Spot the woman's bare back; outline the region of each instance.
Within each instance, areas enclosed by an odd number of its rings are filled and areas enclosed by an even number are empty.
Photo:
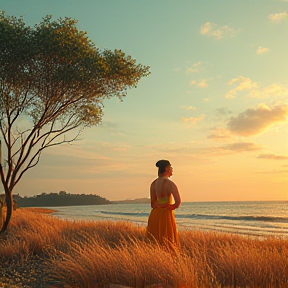
[[[164,178],[159,178],[155,180],[154,185],[157,198],[162,198],[169,197],[171,195],[171,191],[169,191],[169,185],[171,181],[169,179],[162,177]]]

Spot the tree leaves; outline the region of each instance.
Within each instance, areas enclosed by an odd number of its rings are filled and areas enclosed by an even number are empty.
[[[129,88],[135,87],[141,78],[150,74],[149,67],[140,64],[120,50],[98,49],[87,36],[85,31],[78,31],[76,26],[77,21],[68,17],[54,20],[48,15],[38,24],[33,27],[26,26],[22,18],[7,16],[1,11],[0,16],[0,138],[4,139],[8,167],[4,176],[4,169],[0,164],[0,172],[5,193],[9,195],[24,173],[38,163],[42,150],[52,146],[74,141],[83,127],[96,125],[101,121],[102,115],[103,99],[111,96],[124,97]],[[68,139],[65,134],[76,129],[76,135]],[[3,225],[7,227],[9,219]],[[24,119],[25,125],[20,122]]]
[[[83,31],[78,31],[76,25],[77,21],[69,18],[60,19],[53,21],[51,16],[46,16],[43,21],[32,28],[25,26],[22,18],[9,17],[2,13],[0,19],[1,43],[6,43],[0,47],[0,62],[2,91],[5,95],[5,103],[12,102],[9,107],[14,104],[23,108],[33,119],[34,124],[48,116],[57,115],[57,109],[61,109],[61,113],[70,110],[76,102],[82,104],[76,108],[85,107],[84,102],[92,104],[100,102],[106,97],[116,96],[120,98],[126,95],[128,88],[135,87],[138,81],[144,76],[150,75],[149,68],[136,63],[134,59],[117,49],[113,51],[107,49],[100,51]],[[86,119],[95,123],[95,119],[99,118],[96,114],[94,120],[88,116]],[[83,110],[79,115],[83,120]]]

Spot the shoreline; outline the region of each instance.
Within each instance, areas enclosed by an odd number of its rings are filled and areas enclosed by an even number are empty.
[[[198,221],[193,221],[190,225],[182,221],[181,217],[178,219],[176,214],[176,220],[178,231],[183,231],[192,230],[196,231],[217,232],[230,234],[239,235],[246,237],[257,238],[264,239],[268,237],[273,237],[277,238],[288,239],[287,229],[281,228],[283,229],[276,230],[273,228],[266,227],[266,228],[250,226],[245,227],[241,226],[233,225],[233,223],[213,226],[213,223],[206,223],[200,220]],[[129,217],[121,215],[112,215],[100,214],[103,216],[95,215],[88,213],[81,217],[77,216],[77,211],[72,215],[66,215],[66,209],[62,210],[63,208],[73,207],[71,206],[59,206],[59,210],[58,207],[44,208],[46,207],[21,207],[18,209],[22,210],[45,214],[49,214],[54,217],[65,220],[74,221],[88,222],[93,221],[97,222],[100,221],[111,221],[115,222],[122,221],[126,222],[127,221],[145,228],[146,224],[147,226],[148,217],[141,216],[141,217]],[[95,206],[99,207],[99,205],[92,205]],[[74,207],[80,207],[78,206],[73,206]]]
[[[45,208],[39,207],[21,207],[17,209],[22,210],[24,210],[37,213],[48,214],[52,214],[58,212],[56,209]]]

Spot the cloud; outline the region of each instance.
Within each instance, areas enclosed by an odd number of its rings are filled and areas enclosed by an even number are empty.
[[[200,80],[202,81],[198,83],[198,86],[202,88],[204,88],[208,86],[208,84],[207,84],[205,79],[202,79],[204,80]]]
[[[188,68],[187,71],[189,73],[198,73],[202,70],[204,69],[202,68],[201,67],[201,63],[200,61],[198,62],[193,64],[192,67]]]
[[[285,175],[288,171],[288,170],[283,170],[285,169],[281,170],[276,170],[261,172],[256,172],[256,174],[280,174],[285,173]]]
[[[219,25],[208,22],[205,23],[205,24],[201,26],[200,31],[201,34],[207,36],[214,37],[219,40],[219,39],[223,39],[224,36],[234,37],[237,33],[237,31],[233,29],[228,27],[227,25],[225,26],[219,27]]]
[[[260,89],[253,89],[250,93],[249,91],[248,97],[255,98],[263,99],[264,98],[278,97],[279,98],[283,96],[283,97],[287,98],[288,94],[288,88],[278,84],[273,84]]]
[[[196,110],[196,108],[192,106],[182,106],[183,109],[188,110]]]
[[[224,145],[216,147],[211,147],[206,151],[202,151],[202,154],[206,154],[206,156],[212,157],[219,156],[225,156],[239,153],[248,152],[252,152],[262,150],[263,148],[262,146],[255,143],[249,142],[234,142],[236,143],[231,143]]]
[[[281,12],[283,13],[271,14],[270,14],[268,18],[272,21],[270,22],[277,23],[278,23],[288,17],[288,12]]]
[[[198,85],[196,80],[192,80],[190,83],[190,85],[196,85],[201,88],[205,88],[209,86],[208,85],[206,81],[207,81],[206,79],[202,79],[202,80],[198,82]]]
[[[229,86],[235,84],[236,82],[237,86],[236,87],[228,91],[225,96],[227,98],[235,98],[238,91],[249,90],[258,88],[258,84],[255,82],[254,82],[249,78],[242,76],[237,77],[239,78],[234,78],[229,81],[228,84]]]
[[[273,85],[268,86],[263,89],[263,94],[266,95],[268,96],[266,97],[275,96],[281,96],[285,94],[286,97],[288,94],[288,89],[284,87],[281,85],[275,84],[271,84]]]
[[[281,122],[285,122],[288,115],[288,105],[281,105],[275,106],[271,108],[264,104],[260,104],[257,108],[252,109],[248,109],[240,114],[236,117],[231,117],[227,125],[228,130],[232,133],[238,135],[247,137],[258,134],[263,132],[271,126],[277,124]]]
[[[260,46],[260,48],[259,46],[256,52],[256,54],[262,54],[269,51],[270,50],[266,47],[264,47]]]
[[[226,129],[219,127],[215,129],[214,129],[213,133],[207,136],[208,139],[219,140],[223,140],[231,138],[231,133]]]
[[[257,98],[261,99],[262,98],[279,97],[283,97],[287,98],[288,94],[288,88],[280,84],[275,83],[265,87],[260,87],[257,82],[254,82],[249,78],[242,76],[237,77],[239,78],[233,78],[227,83],[229,87],[233,85],[234,87],[227,92],[225,96],[227,98],[236,98],[237,93],[241,91],[247,91],[247,96],[253,98]]]
[[[193,125],[199,122],[206,117],[205,116],[205,115],[202,114],[201,116],[197,117],[192,117],[188,118],[182,117],[181,119],[184,123],[188,123]]]
[[[271,152],[270,154],[268,153],[264,154],[261,154],[256,157],[260,159],[276,160],[288,160],[288,156],[284,155],[272,154]]]
[[[224,116],[228,115],[232,113],[230,110],[225,107],[221,107],[223,108],[219,108],[216,110],[217,114],[217,115]]]
[[[261,150],[262,148],[263,147],[254,143],[236,142],[238,143],[231,143],[220,147],[220,149],[225,150],[233,151],[238,152],[243,152],[252,151]]]

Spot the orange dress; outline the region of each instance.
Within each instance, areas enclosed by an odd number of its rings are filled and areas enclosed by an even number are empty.
[[[162,208],[158,207],[160,208],[155,208],[151,210],[148,220],[147,232],[147,236],[156,240],[161,244],[165,244],[168,240],[170,244],[174,244],[178,246],[179,244],[179,240],[177,228],[175,219],[174,210],[171,210],[167,207]],[[164,198],[158,198],[157,201],[160,204],[169,204],[169,196]]]

